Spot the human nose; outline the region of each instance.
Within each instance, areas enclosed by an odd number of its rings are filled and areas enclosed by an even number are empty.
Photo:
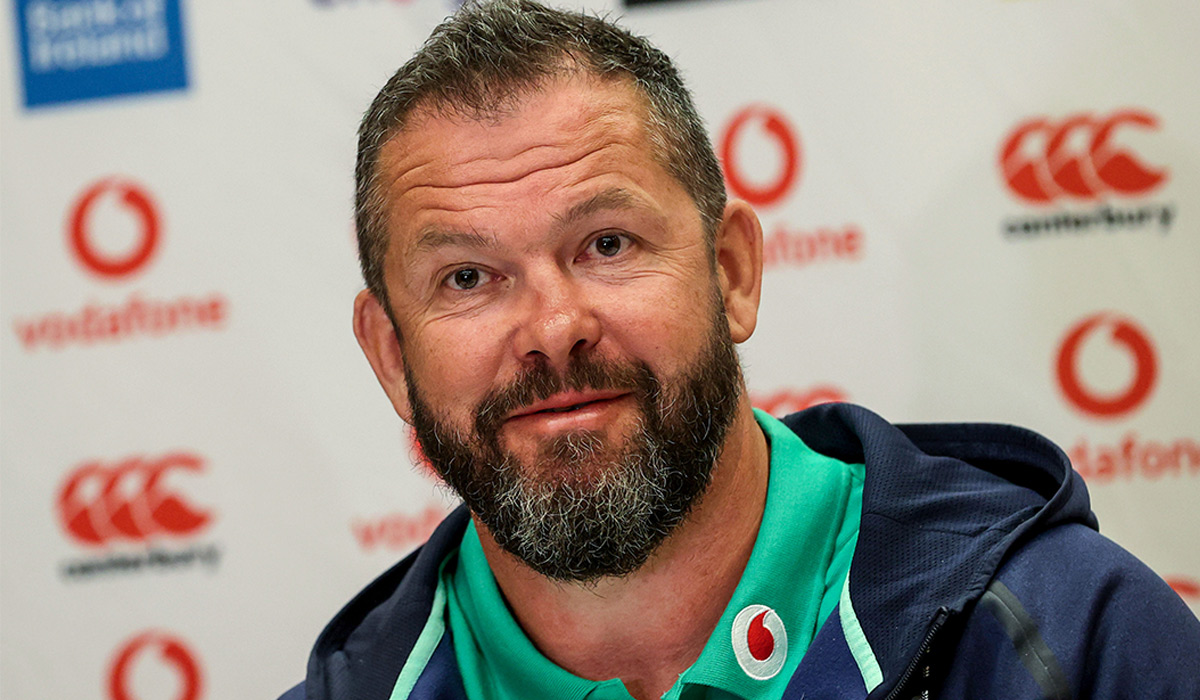
[[[591,300],[578,284],[560,271],[530,279],[523,302],[524,310],[515,338],[515,351],[520,361],[527,362],[542,359],[561,369],[565,369],[571,357],[583,353],[598,343],[600,338],[600,323],[593,310]]]

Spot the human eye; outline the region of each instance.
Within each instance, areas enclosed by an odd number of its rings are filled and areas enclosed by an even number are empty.
[[[632,245],[632,241],[629,236],[614,232],[606,232],[595,237],[588,245],[587,252],[592,255],[608,258],[616,257]]]
[[[466,291],[474,289],[488,282],[491,278],[490,274],[478,268],[464,267],[456,270],[452,272],[444,278],[443,284],[451,289],[458,291]]]

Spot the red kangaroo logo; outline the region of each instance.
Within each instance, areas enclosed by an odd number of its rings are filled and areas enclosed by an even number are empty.
[[[63,484],[58,497],[58,508],[63,527],[72,538],[86,545],[100,546],[113,539],[143,541],[158,534],[178,536],[192,534],[211,522],[211,513],[192,508],[177,494],[163,490],[163,480],[171,471],[203,472],[203,462],[198,456],[175,452],[153,461],[134,456],[109,467],[97,462],[88,462],[74,470]]]
[[[1001,172],[1013,193],[1029,202],[1047,204],[1061,197],[1094,200],[1109,192],[1129,196],[1144,194],[1164,183],[1167,170],[1153,168],[1143,164],[1129,152],[1111,144],[1114,134],[1122,127],[1156,130],[1159,122],[1153,114],[1138,110],[1120,110],[1103,119],[1086,113],[1068,117],[1058,122],[1036,117],[1017,126],[1002,146],[1000,157]],[[1044,140],[1040,148],[1027,145],[1037,135]],[[1076,148],[1081,138],[1087,148]]]

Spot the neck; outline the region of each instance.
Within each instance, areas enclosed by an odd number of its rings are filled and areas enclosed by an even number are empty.
[[[733,594],[752,551],[765,504],[769,457],[767,444],[744,395],[714,470],[708,491],[682,524],[655,552],[645,565],[630,575],[582,585],[566,584],[541,576],[500,548],[481,523],[476,522],[486,558],[515,618],[536,647],[553,662],[576,675],[593,680],[620,678],[637,700],[659,698],[698,657]]]

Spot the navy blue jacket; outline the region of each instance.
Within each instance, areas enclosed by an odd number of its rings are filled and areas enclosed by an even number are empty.
[[[821,405],[783,420],[811,448],[844,461],[865,463],[862,522],[849,576],[849,597],[857,627],[836,609],[816,636],[785,691],[784,698],[1090,698],[1200,699],[1200,622],[1164,582],[1134,557],[1098,533],[1084,484],[1060,449],[1041,436],[1013,426],[968,424],[894,426],[859,406]],[[280,700],[387,700],[431,613],[440,563],[458,544],[469,517],[462,507],[447,518],[425,545],[362,590],[323,630],[310,656],[306,681],[286,693]],[[408,695],[412,700],[466,700],[447,627]]]

